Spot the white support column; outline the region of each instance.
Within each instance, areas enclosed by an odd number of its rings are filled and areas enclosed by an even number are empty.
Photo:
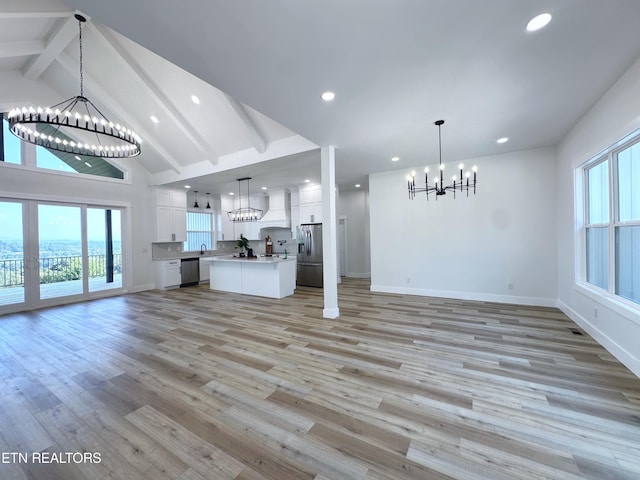
[[[339,316],[337,288],[337,278],[338,274],[337,267],[338,256],[337,247],[337,226],[335,184],[335,150],[333,146],[321,147],[321,172],[322,194],[322,210],[323,226],[322,230],[323,248],[323,275],[324,301],[323,318],[335,318]]]

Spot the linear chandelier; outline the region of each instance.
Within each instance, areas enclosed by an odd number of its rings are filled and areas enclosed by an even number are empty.
[[[78,155],[107,158],[129,158],[141,154],[140,144],[141,140],[137,134],[121,124],[110,122],[84,94],[82,25],[87,19],[79,14],[75,14],[79,27],[79,39],[80,95],[68,99],[48,108],[21,107],[12,109],[8,115],[10,131],[21,140],[50,149]]]
[[[434,124],[438,126],[439,150],[439,166],[440,174],[435,176],[434,182],[431,186],[428,178],[429,168],[425,167],[425,187],[416,187],[415,177],[417,172],[412,171],[408,178],[408,191],[410,199],[414,199],[417,193],[425,192],[428,201],[429,193],[435,192],[437,201],[438,196],[445,195],[447,191],[452,191],[455,199],[456,190],[462,192],[466,191],[468,198],[469,194],[469,190],[472,190],[475,196],[476,191],[477,175],[477,166],[473,166],[471,171],[463,172],[464,166],[461,162],[458,166],[460,173],[459,179],[455,174],[452,178],[452,183],[445,186],[444,179],[444,170],[445,166],[442,163],[441,128],[445,120],[437,120]],[[471,173],[473,173],[473,181],[470,183]]]
[[[249,188],[249,182],[251,177],[238,178],[238,192],[239,208],[227,212],[230,220],[235,223],[259,221],[263,215],[263,210],[250,207]],[[242,199],[240,189],[243,181],[247,181],[247,199],[248,207],[242,207]]]

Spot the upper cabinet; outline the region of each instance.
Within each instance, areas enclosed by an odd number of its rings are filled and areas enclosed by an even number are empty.
[[[322,223],[322,193],[320,185],[314,185],[299,189],[299,199],[300,205],[299,204],[300,224],[311,223]]]
[[[234,223],[229,219],[228,212],[237,208],[250,206],[259,209],[266,210],[266,201],[264,195],[252,195],[248,200],[246,196],[242,197],[241,202],[237,197],[233,197],[226,195],[221,195],[221,230],[218,237],[218,241],[226,241],[235,240],[239,238],[241,234],[250,240],[259,240],[260,228],[260,222],[242,222]]]
[[[153,242],[182,242],[186,241],[187,234],[186,215],[186,195],[185,191],[156,188],[153,189],[153,201],[155,206],[153,210],[154,225]]]

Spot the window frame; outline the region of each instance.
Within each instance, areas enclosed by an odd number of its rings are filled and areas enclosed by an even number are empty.
[[[640,303],[628,299],[617,294],[616,275],[616,232],[619,227],[640,226],[640,220],[620,221],[619,216],[618,161],[618,154],[636,145],[640,145],[640,131],[636,131],[621,140],[580,165],[576,169],[576,235],[576,259],[577,263],[575,285],[577,290],[591,297],[595,296],[600,300],[605,300],[608,306],[619,313],[628,316],[630,312],[636,323],[640,324]],[[587,233],[589,229],[603,227],[608,229],[608,267],[607,290],[587,281]],[[589,170],[606,161],[608,164],[608,209],[609,218],[607,223],[589,223]]]
[[[0,161],[0,168],[12,168],[38,172],[84,179],[98,180],[106,182],[113,182],[121,184],[132,184],[131,169],[123,164],[112,159],[108,160],[112,165],[123,173],[123,178],[117,178],[78,172],[76,171],[67,171],[48,168],[38,166],[38,148],[46,148],[20,140],[20,162],[18,163],[4,161]],[[0,138],[0,149],[2,149],[4,158],[4,138]],[[5,113],[0,112],[0,120],[5,121]],[[56,153],[50,152],[54,155]]]
[[[183,252],[193,252],[200,251],[200,246],[192,250],[188,248],[189,232],[199,233],[209,233],[211,237],[210,242],[211,247],[210,250],[217,250],[216,235],[216,218],[214,211],[208,212],[204,212],[191,210],[187,210],[185,214],[186,216],[186,223],[187,227],[186,234],[186,239],[183,243]],[[194,214],[209,215],[211,228],[210,230],[189,230],[189,214]]]

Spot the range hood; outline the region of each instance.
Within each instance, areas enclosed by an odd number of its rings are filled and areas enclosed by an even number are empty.
[[[263,216],[259,222],[260,228],[274,227],[287,228],[291,228],[290,197],[290,193],[285,190],[279,190],[277,191],[269,192],[269,209]]]

